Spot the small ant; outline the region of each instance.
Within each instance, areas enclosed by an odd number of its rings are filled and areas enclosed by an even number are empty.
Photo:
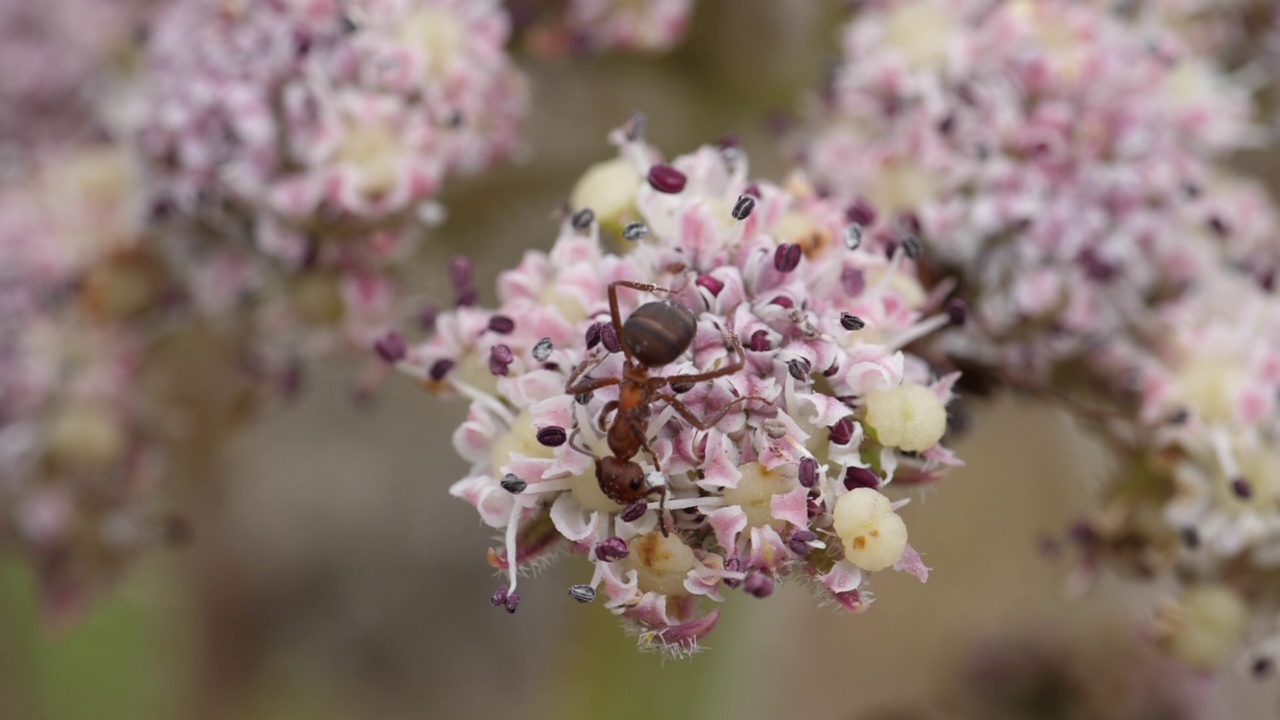
[[[700,419],[672,393],[664,390],[669,386],[681,393],[696,383],[733,374],[745,367],[745,353],[736,333],[728,333],[736,358],[734,362],[713,371],[664,377],[649,377],[649,370],[672,363],[691,346],[696,334],[697,320],[689,309],[671,300],[653,301],[640,306],[623,323],[618,305],[617,290],[619,286],[650,293],[673,293],[670,289],[651,284],[620,280],[610,283],[608,290],[612,325],[624,353],[625,363],[621,378],[592,378],[575,385],[584,374],[604,360],[604,355],[586,358],[571,372],[564,392],[573,395],[588,393],[607,386],[619,385],[619,398],[606,403],[597,421],[602,428],[610,412],[616,411],[607,431],[607,440],[612,456],[601,457],[574,444],[575,449],[596,459],[596,479],[602,492],[620,505],[632,505],[656,493],[660,494],[661,529],[664,536],[669,534],[666,516],[667,486],[647,483],[644,471],[632,458],[643,448],[660,473],[661,467],[646,438],[652,403],[659,400],[668,404],[692,426],[702,431],[712,428],[735,406],[752,398],[773,405],[768,399],[753,396],[739,397],[727,404],[708,420]]]

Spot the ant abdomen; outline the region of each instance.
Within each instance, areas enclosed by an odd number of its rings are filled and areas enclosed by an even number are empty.
[[[644,304],[631,313],[623,324],[621,340],[638,362],[647,367],[657,367],[669,364],[679,358],[691,345],[696,334],[697,322],[692,312],[682,305],[672,301],[655,301]]]

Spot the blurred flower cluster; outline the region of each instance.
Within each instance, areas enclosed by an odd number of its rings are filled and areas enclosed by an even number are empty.
[[[893,568],[927,578],[921,557],[907,542],[903,490],[938,480],[957,460],[941,444],[955,374],[942,377],[903,347],[952,322],[917,279],[918,242],[861,236],[844,206],[821,199],[800,176],[783,185],[749,181],[746,154],[729,142],[666,161],[640,138],[638,118],[612,135],[620,156],[590,168],[574,189],[552,251],[529,251],[519,266],[498,278],[499,308],[485,310],[466,303],[438,317],[435,337],[399,357],[399,366],[439,392],[469,397],[470,414],[453,439],[474,469],[451,492],[470,503],[503,538],[489,560],[510,577],[492,600],[515,612],[518,575],[561,547],[586,556],[593,566],[589,582],[570,587],[569,594],[583,603],[602,595],[606,607],[632,624],[643,645],[676,654],[691,652],[716,623],[723,591],[734,588],[764,598],[786,577],[812,582],[833,602],[857,612],[868,606],[867,574]]]
[[[509,4],[513,17],[525,36],[524,45],[535,54],[554,57],[574,53],[597,53],[613,51],[655,53],[669,50],[682,40],[688,28],[694,0],[511,0]]]

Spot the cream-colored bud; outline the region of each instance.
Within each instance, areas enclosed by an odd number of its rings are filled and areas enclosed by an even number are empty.
[[[846,559],[867,571],[878,571],[893,566],[903,556],[907,542],[907,530],[904,522],[893,510],[891,501],[880,493],[869,488],[857,488],[841,496],[836,503],[833,514],[833,528],[843,543]]]
[[[671,596],[689,594],[683,583],[689,571],[699,565],[693,551],[675,534],[665,537],[657,530],[630,540],[629,547],[628,565],[637,572],[638,586],[642,592],[655,592]]]
[[[633,210],[636,196],[642,181],[641,174],[631,163],[619,158],[594,165],[581,177],[571,193],[570,204],[574,211],[590,208],[601,223],[618,223]]]
[[[48,449],[51,458],[63,466],[75,469],[101,471],[109,468],[123,457],[126,445],[126,439],[116,417],[104,408],[93,405],[73,405],[62,410],[54,420],[49,430]]]
[[[877,439],[885,446],[916,452],[926,450],[939,442],[946,430],[946,410],[944,404],[932,390],[920,384],[905,383],[897,387],[873,392],[866,397],[866,424],[875,430]]]
[[[1171,651],[1186,663],[1199,668],[1215,668],[1221,666],[1238,648],[1244,638],[1248,616],[1248,610],[1243,599],[1232,589],[1224,585],[1207,584],[1194,587],[1187,591],[1180,605],[1163,613],[1161,620],[1168,634],[1166,640]]]
[[[776,472],[770,471],[757,461],[740,466],[741,478],[736,487],[723,489],[723,498],[726,504],[740,506],[746,515],[749,529],[769,525],[779,530],[785,525],[785,521],[774,518],[772,511],[772,501],[775,496],[789,492],[798,486],[798,479]]]
[[[499,477],[505,472],[504,468],[510,461],[513,454],[520,454],[527,457],[552,459],[555,453],[554,448],[544,446],[538,441],[531,414],[526,410],[517,417],[508,431],[496,439],[491,452],[492,471]]]

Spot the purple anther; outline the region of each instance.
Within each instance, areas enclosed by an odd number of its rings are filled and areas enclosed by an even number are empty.
[[[846,266],[842,271],[841,280],[844,291],[850,296],[858,296],[862,294],[865,289],[865,277],[863,273],[860,269]]]
[[[503,606],[510,615],[515,613],[522,598],[521,593],[517,591],[515,592],[511,592],[506,598]]]
[[[1230,232],[1230,227],[1219,215],[1214,215],[1209,218],[1208,223],[1209,227],[1220,237],[1226,237]]]
[[[945,309],[950,325],[956,327],[962,327],[966,323],[968,315],[968,305],[962,298],[951,298],[947,303]]]
[[[539,362],[545,362],[550,356],[554,348],[550,338],[544,337],[538,341],[532,349],[531,353],[534,359]]]
[[[808,544],[818,538],[817,534],[808,530],[796,530],[791,535],[787,542],[788,548],[798,555],[806,556],[813,548]]]
[[[516,327],[514,319],[503,315],[493,315],[488,322],[488,329],[493,332],[504,335],[512,333]]]
[[[622,347],[612,322],[601,325],[600,332],[601,343],[609,353],[616,353],[621,351]]]
[[[449,270],[450,281],[454,291],[456,304],[460,306],[467,306],[474,305],[478,298],[478,294],[474,285],[474,269],[470,260],[464,256],[456,256],[451,260]]]
[[[796,358],[788,361],[788,371],[792,378],[798,381],[803,381],[808,378],[811,368],[809,362],[803,358]]]
[[[874,472],[867,468],[849,467],[846,471],[845,477],[843,483],[847,490],[852,490],[858,488],[880,489],[881,480]]]
[[[770,350],[770,344],[767,330],[756,330],[751,336],[747,345],[747,349],[757,352],[764,352]]]
[[[829,427],[829,437],[831,442],[838,445],[846,445],[850,443],[852,439],[854,430],[854,424],[852,418],[848,417],[844,417]]]
[[[800,461],[798,477],[800,485],[806,488],[811,488],[815,487],[818,481],[818,464],[815,458],[811,457],[805,457]]]
[[[862,226],[856,223],[852,223],[845,228],[843,235],[845,245],[848,250],[856,250],[861,246],[863,239],[863,231]]]
[[[724,561],[724,571],[729,572],[738,573],[742,572],[745,566],[744,562],[739,557],[732,557]],[[735,578],[724,578],[724,584],[729,587],[735,589],[741,586],[743,581]]]
[[[527,487],[527,482],[512,473],[507,473],[500,482],[501,487],[510,494],[517,495],[523,492]]]
[[[714,296],[718,296],[725,286],[723,282],[710,275],[701,275],[695,280],[695,284],[706,289]]]
[[[634,502],[624,508],[620,515],[620,519],[625,522],[633,522],[641,518],[648,510],[648,505],[644,500]]]
[[[924,244],[914,235],[909,235],[901,241],[901,246],[906,255],[909,259],[916,260],[923,256],[924,250]]]
[[[504,344],[499,344],[491,347],[489,357],[489,368],[492,374],[496,376],[506,376],[509,372],[509,367],[514,359],[514,355],[510,347]]]
[[[794,271],[798,266],[803,255],[802,248],[797,244],[789,243],[780,245],[775,249],[774,264],[775,269],[783,273],[788,273]]]
[[[623,238],[633,242],[641,240],[648,236],[649,231],[646,225],[640,222],[630,222],[623,229]]]
[[[437,382],[443,379],[456,365],[455,361],[446,358],[436,361],[431,367],[428,374],[430,379]]]
[[[589,228],[595,220],[594,212],[588,208],[584,208],[575,213],[571,219],[571,224],[573,228],[580,231]]]
[[[393,364],[405,358],[407,351],[407,347],[401,335],[397,332],[391,331],[375,342],[374,348],[379,357],[384,361],[390,364]]]
[[[791,298],[784,295],[780,295],[775,297],[771,300],[770,304],[787,309],[792,309],[795,304]]]
[[[771,595],[774,589],[774,582],[772,578],[760,572],[753,571],[747,575],[743,588],[745,592],[758,598],[765,598]]]
[[[588,327],[585,334],[586,349],[590,350],[600,343],[601,339],[601,330],[604,324],[597,322]]]
[[[505,586],[498,589],[491,597],[491,604],[495,607],[500,607],[505,605],[508,599],[509,595],[508,587]]]
[[[742,194],[738,199],[731,213],[733,218],[740,221],[745,220],[751,214],[755,207],[757,201],[751,195]]]
[[[845,214],[846,219],[850,222],[865,227],[872,225],[876,218],[876,212],[874,207],[869,201],[860,197],[846,209]]]
[[[1231,481],[1231,490],[1237,497],[1243,500],[1248,500],[1252,498],[1253,494],[1253,489],[1249,481],[1242,477],[1237,477]]]
[[[677,194],[683,191],[687,182],[687,177],[681,172],[670,165],[662,164],[655,164],[649,170],[647,178],[650,185],[656,191],[667,194]]]
[[[536,434],[538,442],[544,446],[551,447],[557,447],[564,444],[568,438],[564,428],[557,426],[547,426],[538,430]]]
[[[840,324],[846,331],[856,331],[865,328],[865,322],[857,316],[845,312],[841,314]]]
[[[761,199],[762,195],[758,185],[753,183],[746,187],[743,194],[754,198],[758,200]]]
[[[600,542],[595,548],[595,552],[597,559],[603,562],[612,562],[623,559],[629,556],[629,549],[625,541],[621,538],[616,536],[612,536]]]

